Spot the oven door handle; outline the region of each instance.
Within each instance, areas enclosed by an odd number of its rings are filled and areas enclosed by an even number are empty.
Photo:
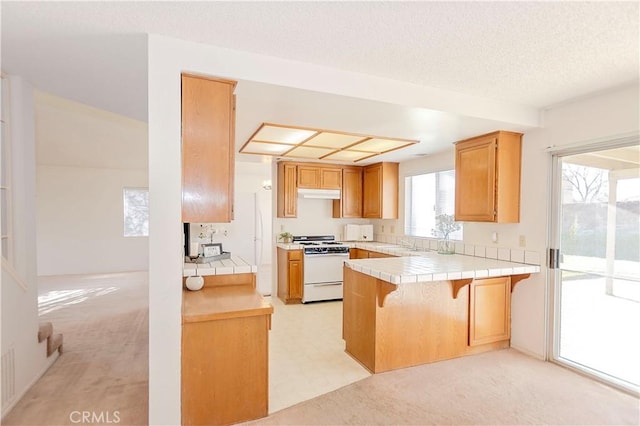
[[[343,285],[343,282],[329,282],[327,283],[310,283],[306,285],[308,285],[318,287],[334,286],[338,286]]]

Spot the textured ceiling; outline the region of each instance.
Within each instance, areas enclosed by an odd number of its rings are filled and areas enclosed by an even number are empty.
[[[639,70],[639,2],[24,2],[2,1],[2,71],[24,76],[39,89],[146,122],[146,32],[389,78],[476,96],[540,108],[590,93],[637,81]]]

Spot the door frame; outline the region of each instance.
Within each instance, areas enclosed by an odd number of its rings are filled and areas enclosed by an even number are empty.
[[[560,300],[561,268],[550,268],[551,249],[560,249],[561,226],[561,209],[562,181],[561,158],[578,154],[636,145],[640,144],[640,131],[609,137],[596,139],[580,143],[556,147],[549,147],[551,177],[549,184],[548,240],[546,257],[547,261],[547,304],[547,347],[546,360],[570,369],[576,372],[635,396],[640,396],[640,391],[634,387],[630,387],[628,383],[603,373],[566,359],[560,358],[559,354],[560,334]]]

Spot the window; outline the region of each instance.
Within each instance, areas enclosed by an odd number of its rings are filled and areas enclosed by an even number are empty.
[[[436,216],[442,214],[454,215],[455,211],[455,170],[405,177],[405,235],[420,237],[434,237],[433,231],[436,225]],[[462,240],[462,228],[450,234],[450,239]]]
[[[123,192],[124,206],[124,237],[149,236],[149,219],[148,196],[148,189],[142,188],[124,188]]]

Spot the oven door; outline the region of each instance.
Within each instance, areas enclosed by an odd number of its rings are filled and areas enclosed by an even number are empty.
[[[349,259],[349,253],[343,254],[305,254],[304,259],[304,283],[302,303],[313,301],[342,299],[343,295],[343,269],[344,261]]]

